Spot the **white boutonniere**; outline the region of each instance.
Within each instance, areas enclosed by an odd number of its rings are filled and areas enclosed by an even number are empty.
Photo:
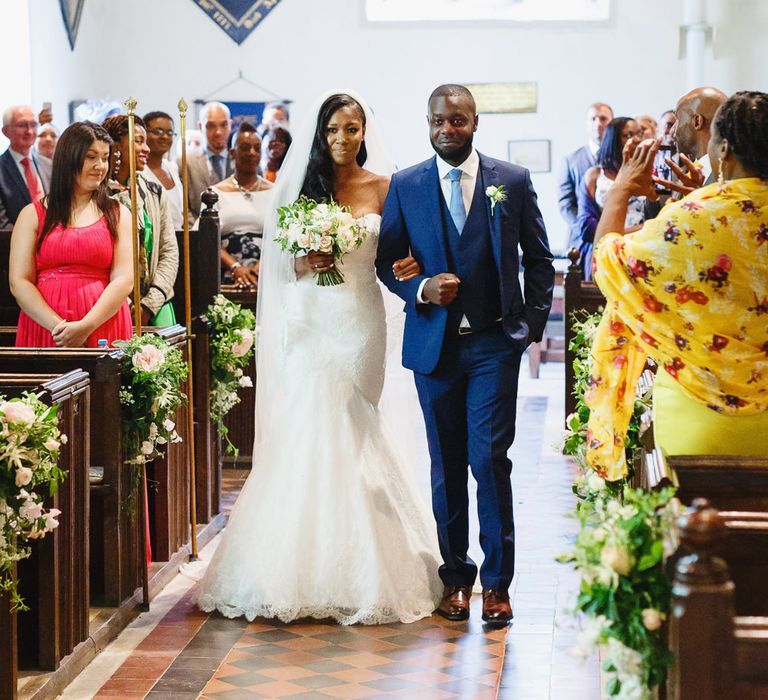
[[[498,186],[488,186],[485,191],[486,196],[490,199],[491,214],[493,215],[495,206],[498,203],[505,201],[507,198],[504,185],[500,185]]]

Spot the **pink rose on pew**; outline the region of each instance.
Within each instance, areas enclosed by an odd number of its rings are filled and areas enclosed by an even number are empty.
[[[252,331],[248,329],[236,329],[235,333],[239,336],[240,340],[232,344],[232,354],[236,357],[242,357],[246,355],[252,347],[254,340],[254,335]]]
[[[49,439],[45,441],[44,446],[47,450],[52,451],[58,450],[60,446],[60,442],[53,438],[49,438]]]
[[[15,483],[17,487],[22,487],[28,485],[32,481],[33,473],[32,469],[22,466],[17,469],[15,477]]]
[[[6,401],[0,404],[0,410],[5,416],[7,423],[20,423],[30,425],[34,423],[36,419],[36,414],[33,407],[18,401]]]
[[[132,360],[133,366],[142,371],[153,372],[157,370],[162,364],[165,357],[163,351],[154,345],[147,344],[140,347],[139,351],[133,356]]]

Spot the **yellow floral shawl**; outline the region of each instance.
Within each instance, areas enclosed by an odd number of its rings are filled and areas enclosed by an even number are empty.
[[[707,186],[664,208],[656,219],[646,222],[642,230],[628,235],[608,234],[600,240],[594,254],[595,280],[608,302],[594,339],[586,402],[590,408],[587,442],[587,464],[610,481],[626,476],[625,437],[634,406],[636,384],[649,355],[679,383],[685,394],[718,412],[737,415],[755,414],[768,409],[768,183],[753,177]]]

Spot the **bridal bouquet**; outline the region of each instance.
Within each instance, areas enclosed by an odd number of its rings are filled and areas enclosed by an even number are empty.
[[[367,234],[366,228],[355,221],[348,209],[332,201],[319,204],[306,196],[302,196],[291,205],[277,208],[279,233],[275,240],[283,250],[295,255],[301,253],[307,254],[312,251],[333,255],[335,260],[340,262],[345,254],[360,247]],[[321,286],[333,286],[343,282],[344,278],[337,266],[330,271],[317,273],[317,284]]]

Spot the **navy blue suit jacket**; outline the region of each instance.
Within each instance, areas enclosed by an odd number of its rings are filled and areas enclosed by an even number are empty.
[[[22,176],[10,150],[6,150],[0,157],[0,228],[9,228],[15,223],[20,212],[31,200],[26,182]],[[33,157],[45,192],[48,191],[50,179],[50,161],[44,162],[39,158]]]
[[[436,162],[435,157],[393,175],[383,212],[376,265],[378,276],[387,287],[406,302],[406,320],[403,347],[403,365],[417,372],[429,375],[435,368],[441,355],[447,320],[447,308],[431,304],[416,304],[419,285],[426,278],[449,271],[446,234],[441,213],[441,193]],[[483,188],[503,185],[507,196],[505,201],[496,204],[492,214],[489,199],[484,198],[492,238],[493,254],[499,277],[503,327],[508,336],[521,344],[541,339],[552,302],[554,271],[545,228],[528,170],[480,154],[479,177]],[[423,274],[406,282],[398,282],[391,271],[393,262],[408,255],[409,251],[422,266]],[[524,295],[519,282],[521,263],[524,270]]]
[[[569,228],[567,249],[578,248],[578,242],[580,238],[578,234],[577,217],[577,201],[579,189],[584,175],[588,169],[595,165],[595,159],[588,146],[584,146],[565,156],[562,164],[559,181],[559,205],[560,211]]]

